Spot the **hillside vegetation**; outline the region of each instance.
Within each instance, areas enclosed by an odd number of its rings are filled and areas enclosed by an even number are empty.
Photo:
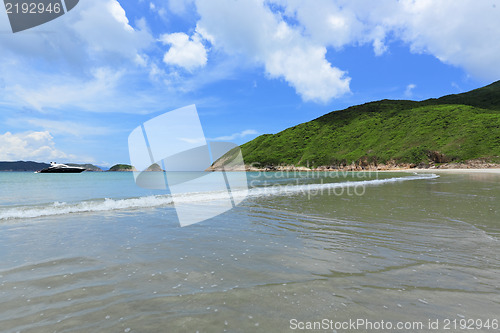
[[[107,171],[112,172],[130,171],[136,171],[136,170],[133,166],[125,164],[117,164],[115,165],[114,165]]]
[[[479,159],[496,163],[500,162],[500,81],[485,87],[461,94],[451,95],[419,102],[399,100],[384,100],[351,107],[341,111],[334,111],[314,120],[292,127],[273,135],[262,135],[240,147],[246,164],[312,166],[336,166],[354,163],[360,165],[377,164],[390,162],[419,164],[432,162],[436,163],[457,162]]]
[[[32,172],[46,168],[50,166],[50,164],[30,161],[23,161],[7,162],[1,161],[0,164],[0,171],[34,171]]]

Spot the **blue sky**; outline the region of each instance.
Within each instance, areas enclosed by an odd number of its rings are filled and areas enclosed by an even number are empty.
[[[500,0],[378,0],[318,0],[312,1],[286,0],[127,0],[81,0],[77,7],[60,18],[29,30],[12,34],[4,7],[0,10],[0,160],[24,160],[70,162],[87,162],[105,166],[129,162],[127,139],[131,131],[145,121],[170,110],[195,103],[207,138],[228,140],[240,144],[266,133],[275,133],[292,126],[349,106],[382,99],[411,99],[418,100],[471,90],[500,79]]]

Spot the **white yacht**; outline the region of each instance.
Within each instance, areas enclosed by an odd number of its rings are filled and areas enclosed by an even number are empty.
[[[50,167],[34,172],[37,173],[80,173],[86,170],[85,168],[73,166],[69,166],[64,164],[59,164],[55,162],[50,162]]]

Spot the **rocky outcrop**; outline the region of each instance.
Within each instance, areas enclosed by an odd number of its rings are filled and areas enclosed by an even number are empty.
[[[124,164],[117,164],[113,166],[107,171],[117,172],[115,171],[122,172],[129,172],[138,171],[135,167],[130,165]],[[143,171],[150,172],[160,172],[164,171],[159,165],[155,163],[150,166],[145,170]]]
[[[393,161],[378,164],[370,163],[366,164],[361,162],[344,165],[335,165],[310,167],[290,165],[267,165],[261,166],[257,164],[247,165],[237,168],[225,168],[224,171],[282,171],[286,172],[317,171],[393,171],[413,169],[477,169],[500,168],[500,164],[491,163],[484,160],[478,159],[457,163],[448,163],[438,164],[433,162],[416,164],[408,163],[397,163]],[[219,171],[224,170],[219,166],[212,166],[206,170],[209,171]]]
[[[130,165],[122,164],[117,164],[113,166],[107,171],[114,172],[128,172],[137,171],[136,168]]]

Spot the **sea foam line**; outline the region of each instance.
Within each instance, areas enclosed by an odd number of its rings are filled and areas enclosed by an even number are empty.
[[[107,198],[103,200],[92,200],[73,203],[55,202],[49,205],[41,206],[25,206],[8,209],[4,209],[0,210],[0,220],[31,218],[77,213],[92,212],[100,212],[124,209],[143,208],[156,207],[171,204],[173,199],[169,196],[148,196],[144,197],[123,199],[111,199]]]
[[[169,195],[164,195],[148,196],[136,198],[95,200],[83,201],[75,203],[67,203],[55,202],[48,205],[38,206],[24,206],[12,208],[0,209],[0,220],[21,219],[42,217],[77,213],[110,211],[128,209],[152,208],[170,205],[174,203],[187,204],[192,203],[222,200],[227,197],[227,192],[204,192],[188,193],[177,195],[173,198]],[[372,186],[414,180],[434,179],[440,176],[433,174],[427,174],[425,175],[419,175],[360,181],[351,181],[336,183],[319,184],[285,185],[278,185],[255,188],[248,190],[243,189],[233,190],[231,193],[233,198],[242,200],[246,197],[260,197],[265,196],[316,193],[323,190],[362,186]]]
[[[302,194],[312,194],[310,192],[322,194],[324,190],[353,187],[372,186],[380,185],[390,183],[394,183],[413,180],[435,179],[440,177],[435,174],[414,174],[416,175],[401,177],[396,177],[385,179],[379,179],[360,181],[350,181],[335,183],[323,183],[295,185],[287,184],[276,184],[272,186],[255,188],[251,189],[246,195],[246,191],[233,191],[231,196],[236,197],[243,195],[250,197],[254,197],[270,195]]]

